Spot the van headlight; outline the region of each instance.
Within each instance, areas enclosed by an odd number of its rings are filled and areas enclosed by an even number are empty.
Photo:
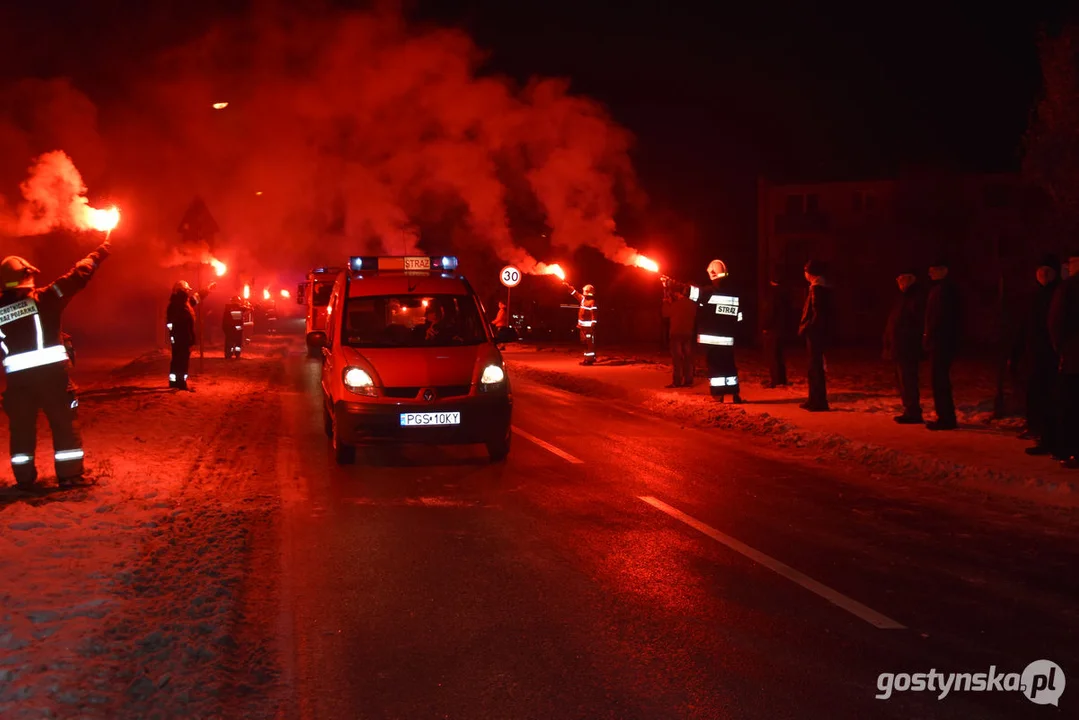
[[[480,389],[483,391],[498,389],[504,386],[506,377],[503,368],[498,365],[493,364],[485,367],[481,375],[480,382]]]
[[[356,394],[375,397],[376,393],[373,380],[369,374],[362,369],[357,367],[347,367],[344,372],[343,377],[344,384],[348,390]]]

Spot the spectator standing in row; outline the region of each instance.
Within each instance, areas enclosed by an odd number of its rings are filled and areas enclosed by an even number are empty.
[[[915,269],[905,269],[897,275],[896,282],[899,290],[889,315],[883,339],[884,359],[894,362],[898,389],[903,405],[903,413],[893,419],[900,424],[923,424],[919,385],[919,366],[923,353],[922,337],[925,317],[925,299]]]
[[[1051,301],[1048,328],[1052,344],[1057,354],[1059,373],[1056,398],[1058,405],[1056,436],[1053,441],[1056,455],[1061,458],[1064,467],[1079,468],[1079,250],[1068,258],[1068,277],[1059,283]]]
[[[1009,361],[1010,368],[1022,367],[1026,378],[1026,415],[1028,436],[1035,440],[1035,445],[1025,451],[1031,455],[1046,455],[1055,451],[1056,404],[1054,400],[1058,381],[1059,358],[1053,344],[1049,329],[1049,313],[1053,298],[1060,283],[1060,262],[1055,256],[1047,255],[1041,259],[1035,273],[1037,287],[1017,334]]]
[[[927,428],[934,431],[953,430],[958,427],[950,375],[952,366],[957,352],[961,327],[958,290],[949,275],[949,262],[942,258],[935,259],[929,269],[931,282],[927,298],[923,346],[929,358],[936,420],[925,424]]]
[[[780,283],[774,274],[765,290],[764,297],[762,337],[765,360],[769,369],[769,382],[765,387],[774,388],[788,385],[784,353],[788,324],[787,316],[790,310],[785,286]]]
[[[694,346],[694,334],[697,311],[697,304],[688,298],[688,288],[676,287],[669,290],[664,299],[663,316],[669,320],[669,340],[673,371],[673,379],[668,388],[692,387],[695,371]]]
[[[799,328],[799,336],[805,339],[809,356],[808,375],[809,392],[807,401],[801,404],[802,408],[812,412],[821,412],[830,410],[827,396],[825,355],[832,339],[834,318],[834,308],[833,291],[825,278],[827,269],[824,263],[818,260],[810,260],[803,269],[809,287]]]

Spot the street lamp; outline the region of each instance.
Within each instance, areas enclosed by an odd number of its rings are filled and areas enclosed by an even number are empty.
[[[213,109],[217,110],[221,110],[227,108],[229,104],[228,102],[217,102],[212,105]]]

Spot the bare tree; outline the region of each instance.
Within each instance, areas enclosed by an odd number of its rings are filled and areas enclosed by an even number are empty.
[[[1053,235],[1053,240],[1073,237],[1079,226],[1079,26],[1071,25],[1054,34],[1043,33],[1039,41],[1039,51],[1043,80],[1043,92],[1034,109],[1023,145],[1023,176],[1028,183],[1041,189],[1052,202],[1046,217],[1045,231]]]

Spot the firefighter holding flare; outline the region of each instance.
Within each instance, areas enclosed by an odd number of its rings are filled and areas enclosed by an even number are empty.
[[[743,319],[739,299],[728,287],[728,272],[726,263],[716,258],[707,265],[707,272],[712,283],[710,287],[704,288],[678,282],[664,275],[661,280],[666,287],[672,287],[686,293],[690,299],[698,304],[697,333],[697,343],[705,347],[711,395],[721,402],[729,395],[734,403],[741,403],[740,385],[734,351],[736,331]]]
[[[584,347],[583,359],[580,364],[586,366],[594,365],[596,361],[596,305],[594,295],[594,285],[586,284],[580,293],[563,279],[562,284],[579,303],[577,325],[580,337]]]
[[[0,264],[0,280],[3,286],[0,296],[0,353],[8,387],[3,396],[3,407],[9,418],[11,463],[17,486],[30,489],[38,477],[35,460],[38,411],[44,411],[53,435],[54,465],[60,487],[78,484],[84,473],[84,453],[77,418],[78,401],[69,374],[70,358],[62,329],[62,315],[75,295],[84,289],[103,261],[109,256],[111,248],[107,240],[51,284],[38,286],[36,281],[40,271],[21,256],[7,256]]]

